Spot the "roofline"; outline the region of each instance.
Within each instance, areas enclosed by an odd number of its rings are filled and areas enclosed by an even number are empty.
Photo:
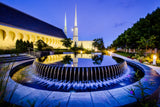
[[[36,17],[30,15],[19,10],[5,4],[1,2],[0,3],[0,4],[5,5],[5,6],[13,9],[14,10],[26,15],[31,17],[35,19],[45,23],[50,25],[58,29],[63,30],[51,24],[39,19]]]
[[[11,27],[23,30],[31,32],[40,34],[45,35],[52,37],[63,39],[65,38],[59,37],[57,37],[53,35],[44,34],[44,33],[37,32],[30,30],[22,28],[15,26],[7,24],[0,22],[0,25],[7,26],[7,27]]]

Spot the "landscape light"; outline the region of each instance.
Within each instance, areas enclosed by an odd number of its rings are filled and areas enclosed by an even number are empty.
[[[157,57],[156,55],[153,55],[153,65],[156,65],[156,61]]]
[[[112,51],[109,51],[109,55],[112,56]]]

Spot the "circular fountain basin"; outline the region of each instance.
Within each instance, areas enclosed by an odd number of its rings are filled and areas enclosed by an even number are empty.
[[[98,79],[100,81],[107,80],[119,77],[123,74],[126,68],[126,62],[123,60],[122,59],[105,55],[103,56],[104,55],[85,54],[80,54],[76,55],[72,54],[69,54],[65,55],[56,55],[48,56],[45,61],[41,61],[38,59],[37,58],[33,64],[35,70],[38,74],[38,76],[43,78],[44,77],[50,79],[56,79],[56,81],[74,82],[78,82],[87,83],[90,81],[94,81],[95,83]],[[58,60],[55,60],[55,58],[58,58]]]
[[[139,84],[140,83],[135,81],[129,84],[126,83],[130,80],[134,81],[133,76],[133,74],[137,71],[134,69],[137,69],[139,73],[145,73],[144,77],[139,81],[141,81],[143,86],[150,88],[150,90],[145,90],[144,92],[150,94],[148,95],[159,95],[154,91],[158,90],[160,83],[159,81],[160,79],[159,75],[152,69],[142,64],[131,60],[127,61],[127,69],[129,69],[129,75],[126,75],[124,80],[116,84],[116,86],[123,85],[123,87],[116,88],[111,88],[109,89],[105,87],[107,86],[102,86],[106,89],[99,91],[97,91],[98,89],[95,91],[87,92],[60,92],[52,91],[42,90],[42,87],[39,88],[35,86],[39,84],[40,84],[44,86],[46,85],[45,80],[41,78],[42,81],[37,81],[34,85],[32,78],[32,77],[36,77],[34,76],[35,71],[34,71],[32,66],[33,60],[31,61],[26,61],[20,62],[16,65],[15,65],[11,71],[9,69],[9,75],[13,78],[11,79],[9,78],[8,88],[7,92],[13,92],[9,89],[13,88],[11,89],[14,91],[14,86],[17,85],[18,80],[15,79],[19,77],[17,76],[23,76],[26,78],[22,79],[26,81],[19,81],[19,85],[15,92],[14,92],[13,97],[10,101],[9,98],[11,97],[6,96],[6,101],[22,106],[30,106],[27,101],[32,102],[36,105],[36,107],[49,105],[47,106],[68,106],[68,107],[73,106],[79,106],[77,107],[86,106],[97,106],[97,107],[101,106],[105,106],[109,107],[114,106],[128,106],[136,102],[136,99],[129,97],[131,92],[127,89],[131,89],[131,88],[135,89],[135,92],[137,96],[141,96],[140,89],[134,86],[139,85]],[[53,81],[47,80],[46,81],[49,83],[53,84]],[[150,85],[151,82],[155,84],[156,85]],[[31,88],[29,87],[34,87],[37,89]],[[65,91],[60,89],[59,89],[59,91]],[[114,82],[117,79],[113,79]],[[34,102],[36,98],[36,102],[35,104]],[[29,65],[25,67],[24,68],[25,65]],[[27,73],[25,76],[23,74]],[[152,100],[154,98],[151,96]],[[108,86],[112,87],[113,85]],[[147,95],[144,96],[148,97]],[[30,76],[29,78],[27,77]],[[127,84],[125,85],[122,84]],[[61,101],[60,105],[59,104]]]
[[[121,86],[126,83],[122,83],[127,77],[130,78],[128,75],[132,74],[129,69],[133,69],[131,71],[134,71],[133,68],[128,67],[127,63],[123,59],[115,57],[105,55],[85,54],[80,54],[76,55],[72,54],[57,54],[59,55],[54,55],[38,58],[33,62],[32,67],[30,65],[28,68],[24,68],[18,71],[21,73],[24,71],[28,71],[22,84],[33,87],[43,89],[61,91],[90,91],[99,90],[110,89],[111,87],[112,86],[121,82]],[[17,75],[22,75],[17,73],[18,74],[15,73],[12,77],[12,79],[16,81]]]

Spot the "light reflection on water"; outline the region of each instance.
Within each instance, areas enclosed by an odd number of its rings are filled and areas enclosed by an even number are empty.
[[[70,54],[60,54],[56,55],[52,55],[39,58],[36,59],[37,62],[40,62],[44,64],[56,65],[68,67],[93,67],[113,65],[117,64],[117,59],[113,58],[115,57],[105,55],[85,54],[76,54],[78,55]]]

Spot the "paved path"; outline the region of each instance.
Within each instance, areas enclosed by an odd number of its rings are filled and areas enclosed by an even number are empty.
[[[11,57],[13,55],[17,56],[15,55],[17,54],[4,54],[0,55],[0,57]],[[21,53],[18,55],[28,55],[25,53]]]
[[[144,65],[148,66],[153,69],[160,75],[160,67],[155,66],[151,65],[148,65],[144,64]],[[116,56],[122,58],[126,60],[134,61],[138,62],[140,61],[130,59],[130,58],[125,57],[114,53],[111,55]]]
[[[20,61],[32,59],[34,59],[34,57],[30,55],[26,54],[22,54],[11,56],[13,55],[8,54],[6,55],[0,55],[0,64],[5,63],[15,62]]]
[[[160,67],[155,66],[151,65],[146,65],[148,66],[155,70],[160,76]]]

